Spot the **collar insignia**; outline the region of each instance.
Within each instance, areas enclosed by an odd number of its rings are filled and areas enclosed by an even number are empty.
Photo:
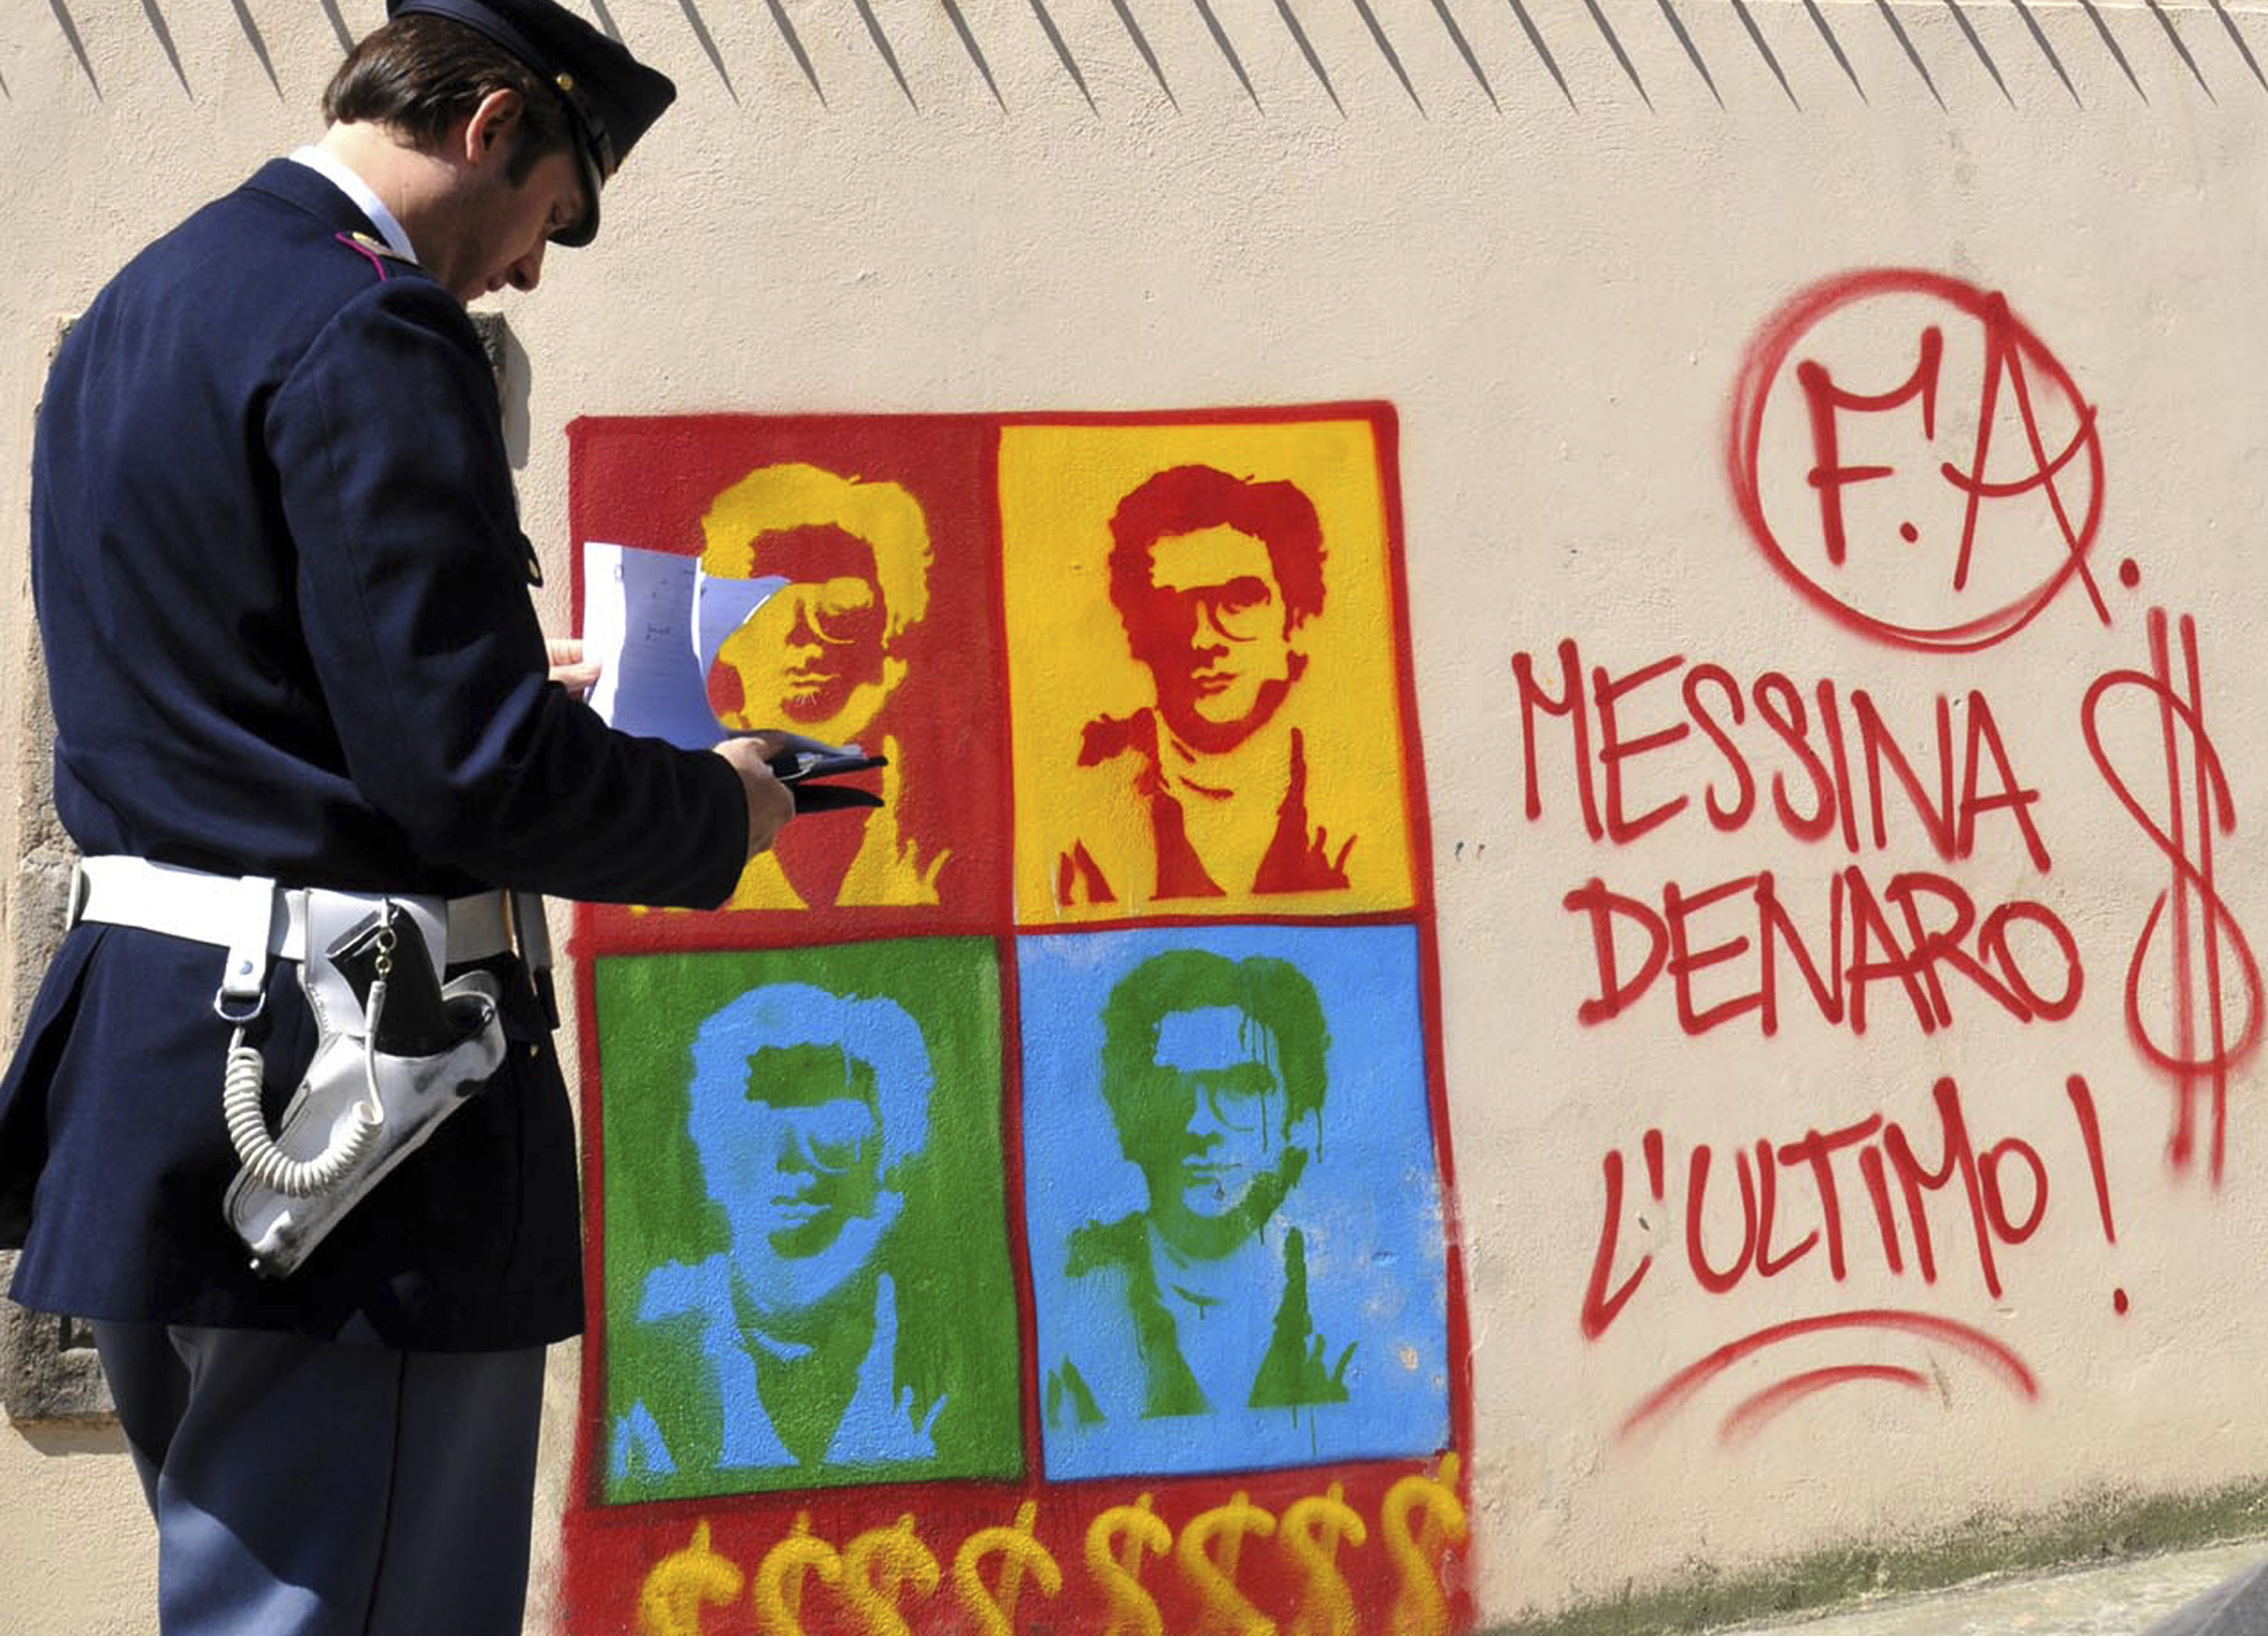
[[[406,264],[414,264],[409,258],[402,255],[380,238],[366,232],[355,232],[343,236],[355,247],[364,251]]]
[[[382,283],[391,276],[387,264],[393,262],[406,266],[417,265],[412,259],[401,255],[379,238],[360,232],[342,232],[335,235],[335,241],[366,258]]]

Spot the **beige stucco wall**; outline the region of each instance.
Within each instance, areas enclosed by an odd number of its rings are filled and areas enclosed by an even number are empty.
[[[1576,0],[1527,0],[1568,87],[1564,97],[1506,5],[1452,4],[1494,100],[1423,0],[1374,0],[1423,114],[1351,4],[1297,7],[1342,114],[1265,0],[1215,4],[1254,86],[1248,97],[1190,5],[1142,8],[1174,104],[1102,4],[1050,6],[1094,98],[1091,109],[1021,0],[965,4],[1007,111],[990,95],[939,6],[877,0],[917,107],[900,90],[852,6],[790,0],[824,104],[761,7],[732,0],[608,0],[603,16],[684,90],[612,193],[602,247],[551,259],[540,295],[501,303],[527,361],[517,453],[527,532],[564,563],[565,422],[583,413],[1167,409],[1384,398],[1398,411],[1414,669],[1431,800],[1447,1082],[1473,1344],[1472,1563],[1484,1623],[1543,1616],[1644,1588],[1751,1577],[1831,1546],[1925,1551],[1992,1519],[2051,1523],[2086,1505],[2202,1494],[2268,1480],[2268,1327],[2256,1293],[2268,1220],[2257,1058],[2231,1071],[2225,1174],[2169,1153],[2173,1080],[2137,1051],[2121,994],[2141,925],[2171,876],[2084,747],[2080,704],[2096,676],[2149,666],[2146,610],[2195,615],[2203,704],[2237,820],[2216,842],[2219,888],[2239,929],[2268,909],[2257,834],[2268,792],[2254,659],[2263,637],[2261,301],[2268,90],[2228,31],[2268,53],[2268,18],[2251,7],[1970,4],[1822,4],[1848,74],[1803,4],[1748,0],[1786,89],[1730,3],[1676,5],[1714,92],[1653,3],[1605,0],[1629,71]],[[1971,653],[1903,652],[1859,637],[1797,597],[1742,527],[1724,470],[1727,405],[1752,335],[1800,288],[1853,269],[1908,266],[1999,291],[2063,361],[2099,416],[2105,508],[2094,561],[2110,623],[2073,585],[2016,637]],[[18,7],[0,30],[0,211],[11,261],[0,304],[0,694],[28,689],[24,543],[30,416],[54,331],[146,237],[314,129],[313,103],[341,46],[327,5],[61,0]],[[1530,653],[1556,692],[1559,641],[1619,677],[1665,657],[1867,691],[1933,784],[1934,699],[1984,695],[2053,859],[2039,870],[2007,813],[1985,814],[1967,857],[1940,859],[1893,789],[1887,847],[1801,844],[1764,817],[1724,834],[1698,815],[1728,776],[1701,735],[1627,768],[1631,812],[1684,792],[1694,806],[1628,846],[1592,842],[1577,812],[1565,723],[1538,724],[1540,815],[1529,819],[1513,654]],[[1784,973],[1779,1035],[1743,1021],[1688,1038],[1661,989],[1597,1028],[1576,1021],[1596,984],[1590,935],[1561,899],[1594,876],[1641,900],[1773,869],[1806,934],[1822,937],[1830,876],[1939,870],[1984,903],[2034,899],[2071,929],[2086,975],[2074,1014],[2021,1023],[1955,981],[1952,1026],[1924,1032],[1894,982],[1874,988],[1866,1033],[1822,1021]],[[1887,1268],[1854,1148],[1839,1171],[1847,1272],[1830,1277],[1822,1251],[1712,1296],[1684,1266],[1688,1153],[1714,1146],[1706,1242],[1721,1265],[1740,1241],[1734,1153],[1886,1116],[1935,1161],[1931,1087],[1955,1076],[1977,1148],[2021,1137],[2050,1180],[2037,1232],[1996,1246],[2000,1292],[1985,1288],[1965,1205],[1934,1195],[1935,1282]],[[129,1470],[102,1433],[1,1427],[0,1630],[145,1631],[151,1575]],[[1728,1375],[1691,1410],[1621,1430],[1673,1371],[1790,1319],[1888,1308],[1970,1326],[2021,1356],[2036,1397],[1935,1329],[1789,1349],[1781,1373],[1851,1363],[1914,1372],[1838,1386],[1729,1441],[1722,1417],[1773,1374]],[[2154,707],[2109,718],[2110,760],[2159,813],[2166,768]],[[2066,1078],[2080,1073],[2098,1108],[2116,1242],[2104,1231]],[[1823,1222],[1807,1164],[1780,1165],[1778,1254]],[[546,1494],[560,1505],[575,1398],[572,1352],[556,1368]],[[2156,944],[2136,980],[2144,1031],[2170,1042],[2171,954]],[[1653,1267],[1595,1339],[1580,1323],[1600,1255],[1611,1284]],[[1674,682],[1632,694],[1624,735],[1684,719]],[[1608,1153],[1619,1153],[1628,1196],[1602,1253]],[[1644,1135],[1665,1132],[1666,1198],[1648,1198]],[[2229,1035],[2250,1018],[2225,921]],[[18,812],[25,773],[0,756],[0,814]],[[349,33],[378,20],[375,0],[336,7]],[[1697,943],[1756,928],[1697,920]]]

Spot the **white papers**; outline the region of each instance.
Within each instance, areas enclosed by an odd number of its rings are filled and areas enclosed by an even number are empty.
[[[585,657],[603,667],[589,702],[603,719],[623,732],[664,739],[684,748],[708,748],[733,732],[718,721],[708,703],[706,678],[720,648],[788,581],[783,578],[733,579],[707,576],[693,556],[589,541],[583,545]]]

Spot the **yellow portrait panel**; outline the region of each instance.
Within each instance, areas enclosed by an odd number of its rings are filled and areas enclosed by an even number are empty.
[[[1020,922],[1039,925],[1152,915],[1352,914],[1412,907],[1408,773],[1387,506],[1377,428],[1366,418],[1267,421],[1010,424],[1000,433],[999,498],[1014,764],[1016,895]]]

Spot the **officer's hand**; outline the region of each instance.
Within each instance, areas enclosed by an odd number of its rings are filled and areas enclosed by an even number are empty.
[[[767,763],[784,748],[783,741],[772,734],[758,733],[727,739],[713,747],[713,751],[732,765],[741,778],[748,814],[747,855],[751,857],[769,850],[794,812],[792,793],[773,773]]]
[[[600,661],[585,660],[583,642],[578,638],[547,638],[549,680],[563,686],[572,697],[585,698],[603,672]]]

